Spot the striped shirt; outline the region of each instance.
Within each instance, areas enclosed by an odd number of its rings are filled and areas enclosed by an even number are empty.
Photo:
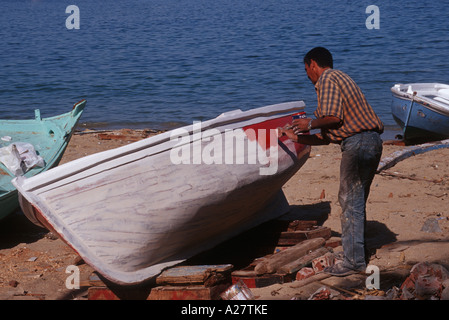
[[[342,120],[342,125],[337,129],[321,129],[321,138],[327,139],[332,142],[339,143],[346,138],[358,133],[365,131],[372,131],[383,132],[383,125],[381,121],[370,106],[361,90],[358,86],[348,75],[341,71],[332,69],[328,69],[323,72],[315,86],[317,94],[318,106],[314,114],[316,118],[321,118],[325,116],[335,116]]]

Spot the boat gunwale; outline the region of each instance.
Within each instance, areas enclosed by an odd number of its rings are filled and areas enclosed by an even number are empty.
[[[407,86],[412,86],[417,84],[422,85],[426,85],[433,86],[432,89],[437,90],[436,86],[443,86],[449,90],[449,85],[442,84],[438,83],[410,83],[408,84],[397,84],[391,88],[391,93],[392,91],[394,97],[402,100],[406,100],[419,103],[430,110],[444,116],[449,116],[449,105],[422,95],[416,90],[412,93],[401,91],[401,88],[407,88]],[[436,93],[435,96],[439,96]]]

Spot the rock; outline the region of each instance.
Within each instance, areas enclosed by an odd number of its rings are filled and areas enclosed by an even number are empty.
[[[442,285],[441,281],[437,277],[433,275],[429,275],[425,274],[418,277],[415,282],[415,295],[420,298],[429,298],[432,296],[441,296],[442,289]]]
[[[12,280],[8,282],[9,286],[14,287],[14,288],[18,286],[19,282],[15,280]]]
[[[329,300],[333,298],[334,296],[330,288],[326,286],[324,286],[320,288],[307,299],[310,300]]]
[[[424,223],[422,227],[421,231],[429,233],[441,233],[442,231],[440,227],[437,219],[433,218],[428,218]]]
[[[45,236],[45,238],[52,240],[56,240],[60,238],[59,237],[58,235],[53,233],[54,232],[48,232]]]
[[[444,300],[449,300],[449,287],[445,287],[442,292],[441,294],[441,298],[439,299]]]
[[[449,300],[449,278],[445,280],[444,280],[442,284],[443,286],[443,290],[441,294],[441,300]]]
[[[443,297],[443,287],[446,291],[442,283],[446,284],[449,277],[449,271],[444,267],[438,264],[430,264],[425,262],[414,265],[410,272],[410,276],[404,281],[400,289],[401,299],[405,300],[422,299],[439,299]],[[444,292],[444,297],[447,298],[447,292]]]

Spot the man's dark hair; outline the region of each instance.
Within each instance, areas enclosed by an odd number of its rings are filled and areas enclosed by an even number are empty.
[[[329,50],[323,47],[316,47],[309,51],[304,57],[304,63],[308,65],[308,67],[313,59],[318,65],[319,66],[323,68],[328,67],[333,68],[333,60],[332,55]]]

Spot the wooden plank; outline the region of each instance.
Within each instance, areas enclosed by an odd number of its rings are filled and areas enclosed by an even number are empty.
[[[199,286],[162,286],[156,287],[152,289],[150,295],[148,296],[148,300],[217,300],[220,298],[220,294],[228,288],[230,284],[222,284],[215,286],[211,287]]]
[[[261,260],[255,267],[256,274],[260,275],[268,273],[275,273],[277,269],[284,265],[297,259],[302,256],[306,255],[310,250],[314,250],[325,245],[325,238],[315,238],[306,240],[288,249],[281,251]]]
[[[272,256],[273,255],[268,255],[261,258],[256,259],[246,267],[242,269],[238,270],[234,270],[231,274],[232,280],[232,284],[234,284],[241,280],[250,288],[259,288],[264,287],[275,284],[280,284],[293,281],[294,279],[294,275],[285,274],[279,273],[258,275],[255,270],[257,264]]]
[[[331,229],[327,227],[319,226],[312,230],[302,231],[289,231],[281,232],[278,242],[278,246],[283,246],[294,245],[308,239],[320,238],[329,239],[331,236]]]
[[[288,224],[286,232],[287,231],[305,231],[310,230],[317,226],[317,221],[297,220],[293,220]]]
[[[245,276],[238,274],[232,275],[232,284],[234,284],[241,280],[246,284],[248,288],[260,288],[268,286],[275,284],[281,284],[294,281],[294,276],[290,274],[280,274],[278,273],[274,274],[256,275],[254,271],[252,272],[248,272]]]
[[[302,257],[284,265],[280,267],[279,267],[277,271],[281,273],[292,274],[296,273],[297,271],[306,266],[311,264],[313,260],[324,255],[330,251],[324,247],[323,247],[316,249]]]
[[[180,266],[171,268],[166,270],[156,278],[156,284],[163,285],[178,285],[201,284],[208,286],[213,286],[221,282],[226,281],[226,277],[230,279],[230,273],[233,267],[233,264],[224,264],[220,265],[211,265],[189,266]]]
[[[331,248],[335,248],[339,246],[341,246],[341,238],[339,237],[332,237],[328,239],[327,240],[325,246]]]
[[[233,271],[231,275],[232,279],[232,284],[236,283],[240,280],[244,282],[249,288],[259,288],[269,286],[275,284],[280,284],[293,281],[295,277],[294,275],[282,273],[269,274],[257,275],[254,269],[257,263],[253,263],[243,269]]]
[[[294,282],[290,287],[296,289],[296,288],[300,288],[309,284],[313,282],[318,282],[327,278],[331,277],[331,275],[323,272],[323,273],[316,274],[304,279],[300,280]]]

